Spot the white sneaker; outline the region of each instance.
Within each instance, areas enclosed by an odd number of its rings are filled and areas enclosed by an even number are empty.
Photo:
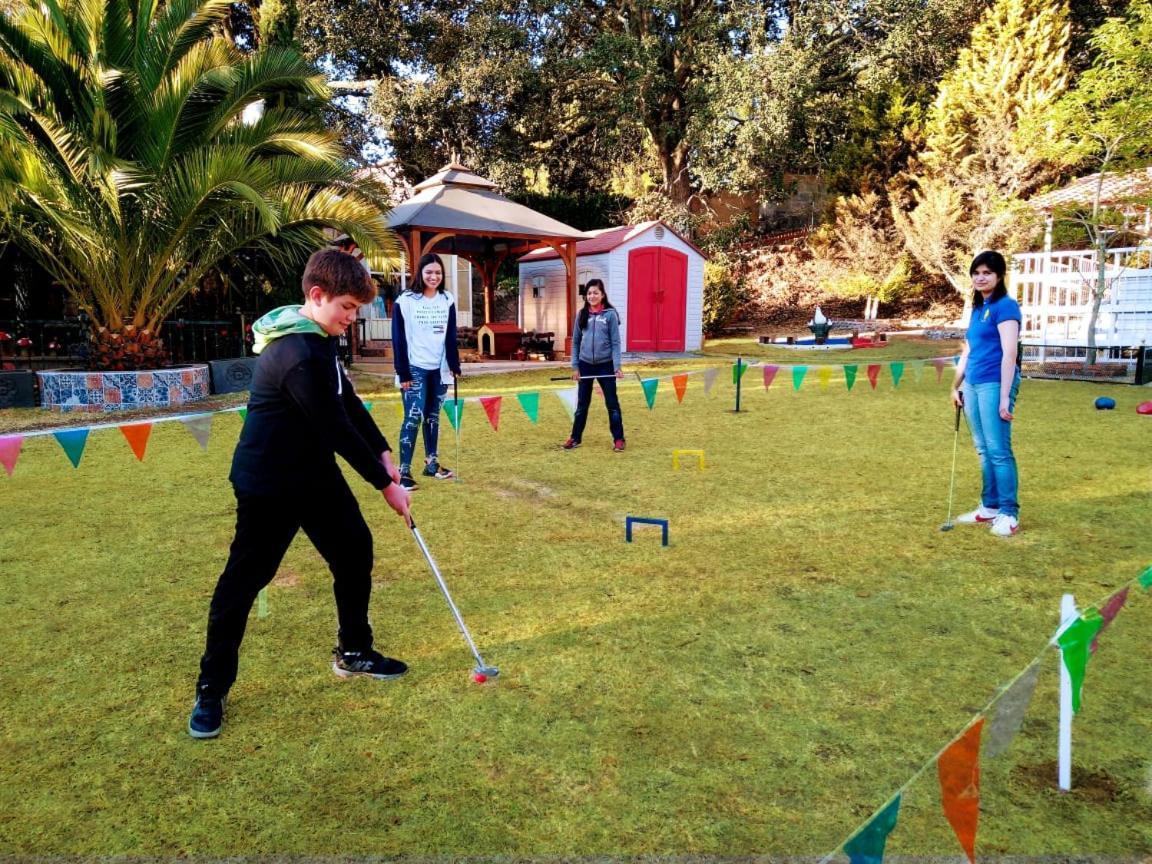
[[[974,510],[957,516],[955,520],[956,524],[965,524],[992,523],[999,515],[999,508],[987,508],[982,505]]]
[[[1009,537],[1015,535],[1019,528],[1019,522],[1017,517],[1007,514],[1001,513],[995,517],[992,524],[991,533],[1002,537]]]

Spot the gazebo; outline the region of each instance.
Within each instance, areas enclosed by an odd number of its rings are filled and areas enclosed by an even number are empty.
[[[499,193],[495,183],[472,172],[462,165],[452,163],[414,187],[413,197],[396,206],[388,217],[388,226],[401,238],[407,255],[410,278],[414,276],[420,257],[430,252],[454,254],[469,261],[481,276],[484,295],[484,323],[491,321],[496,274],[502,262],[541,248],[552,248],[564,263],[566,271],[568,321],[574,317],[577,289],[576,242],[587,237],[583,232],[510,200]]]

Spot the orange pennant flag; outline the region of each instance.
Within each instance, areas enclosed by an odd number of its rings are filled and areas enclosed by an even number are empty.
[[[982,716],[942,753],[937,761],[943,811],[971,863],[975,864],[975,842],[979,810],[979,765],[980,739],[984,721]]]
[[[881,368],[879,364],[869,364],[866,370],[868,379],[873,390],[876,389],[880,368]]]
[[[682,402],[685,394],[688,381],[688,374],[679,374],[672,376],[672,381],[678,402]]]
[[[480,397],[479,400],[486,413],[491,426],[494,430],[498,430],[499,417],[502,397],[498,396],[492,397]]]
[[[138,460],[143,461],[152,426],[151,422],[122,425],[118,427],[130,445]]]

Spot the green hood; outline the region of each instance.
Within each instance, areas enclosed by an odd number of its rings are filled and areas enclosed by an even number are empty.
[[[302,305],[286,305],[273,310],[255,321],[251,327],[254,335],[253,354],[259,354],[272,341],[283,336],[298,333],[310,333],[327,336],[328,335],[319,324],[301,314]]]

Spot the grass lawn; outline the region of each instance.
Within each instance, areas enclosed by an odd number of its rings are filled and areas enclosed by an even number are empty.
[[[743,413],[734,416],[731,377],[723,370],[710,396],[694,374],[682,405],[664,380],[651,412],[635,379],[621,387],[629,450],[614,455],[599,399],[580,450],[560,451],[570,423],[559,400],[545,392],[535,426],[510,395],[553,386],[547,372],[463,379],[461,396],[505,394],[498,432],[475,401],[464,407],[461,460],[446,422],[440,452],[462,482],[424,482],[413,512],[486,658],[503,670],[497,683],[471,683],[472,660],[412,538],[376,492],[353,478],[378,548],[373,614],[379,648],[412,664],[400,682],[338,681],[328,667],[336,620],[325,565],[304,538],[297,538],[269,592],[270,617],[251,620],[222,738],[197,743],[184,732],[210,595],[230,543],[235,505],[226,478],[241,419],[234,413],[217,415],[206,453],[178,423],[157,423],[142,464],[115,429],[93,432],[78,470],[50,436],[28,438],[13,477],[0,476],[1,621],[0,852],[21,855],[406,855],[529,856],[683,854],[825,854],[838,845],[945,744],[1046,645],[1065,591],[1087,606],[1152,563],[1152,419],[1134,413],[1149,389],[1026,380],[1014,432],[1022,479],[1022,535],[1002,541],[973,526],[942,534],[953,448],[952,410],[931,366],[893,391],[887,371],[873,392],[862,370],[850,394],[837,376],[824,391],[811,376],[797,394],[784,372],[765,394],[756,368],[747,375]],[[1135,590],[1090,663],[1075,734],[1074,791],[1055,791],[1057,655],[1050,651],[1022,732],[1006,755],[983,764],[979,854],[1150,855],[1152,836],[1152,596]],[[962,856],[939,807],[935,768],[907,790],[889,854]],[[951,354],[959,343],[918,343],[887,350],[801,355],[734,342],[713,350],[783,362],[866,362]],[[972,507],[979,495],[975,455],[962,429],[955,509]],[[360,389],[389,438],[398,437],[395,395],[363,377]],[[657,530],[638,527],[634,544],[623,542],[626,514],[669,518],[672,545],[661,549]],[[708,469],[671,470],[672,448],[704,448]],[[41,413],[2,416],[0,431],[41,423]],[[1117,411],[1092,410],[1100,392],[1117,398]],[[660,375],[710,362],[689,360],[661,367]]]

